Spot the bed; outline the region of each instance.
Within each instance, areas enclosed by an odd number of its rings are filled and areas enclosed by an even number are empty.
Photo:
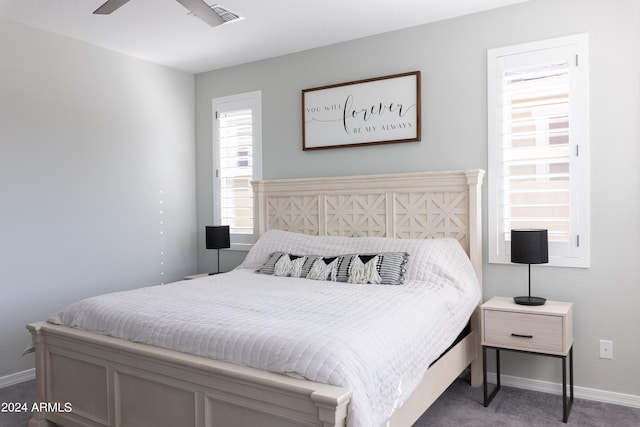
[[[134,341],[49,322],[28,324],[36,351],[37,401],[50,403],[50,412],[36,413],[30,421],[30,427],[51,425],[130,426],[326,426],[367,425],[369,410],[357,412],[366,402],[358,388],[315,381],[289,367],[239,365],[222,354],[211,358],[211,349],[187,353],[140,339]],[[382,417],[378,414],[374,425],[410,426],[465,368],[471,365],[472,385],[479,386],[482,380],[479,346],[479,306],[481,291],[480,189],[483,175],[481,170],[454,171],[330,178],[258,181],[254,182],[256,234],[262,236],[241,267],[229,275],[158,287],[178,304],[180,296],[198,288],[214,289],[219,296],[227,287],[231,297],[243,286],[260,287],[249,278],[260,276],[271,292],[281,286],[283,294],[295,293],[295,286],[313,289],[316,294],[334,295],[336,282],[293,277],[277,278],[268,272],[256,273],[276,249],[285,249],[292,254],[317,249],[330,259],[339,254],[377,249],[378,242],[394,242],[399,253],[408,248],[433,246],[421,243],[419,239],[440,238],[452,250],[463,247],[470,260],[468,264],[475,281],[477,302],[470,309],[470,331],[440,357],[430,356],[425,375],[410,387]],[[407,261],[408,286],[358,285],[337,287],[346,292],[367,292],[356,296],[363,302],[392,298],[393,288],[411,292],[415,267]],[[343,307],[320,323],[337,319],[334,327],[344,329],[343,341],[353,340],[356,329],[340,318]],[[269,308],[270,312],[294,313],[295,302],[288,302],[283,306]],[[165,336],[151,327],[138,329],[163,340]],[[365,322],[380,322],[374,307]],[[326,301],[327,313],[340,303]],[[321,245],[337,242],[345,246],[336,248]],[[303,324],[297,326],[306,332],[314,323]],[[367,373],[360,370],[352,378],[366,377]],[[330,367],[331,374],[340,370],[340,364]],[[189,335],[183,332],[167,334],[182,337]],[[164,317],[181,317],[168,311]],[[308,341],[303,347],[313,347],[314,341]],[[334,358],[348,360],[346,356],[339,354]],[[251,328],[265,324],[263,319]],[[229,324],[245,323],[232,319]],[[271,335],[266,343],[275,342]]]

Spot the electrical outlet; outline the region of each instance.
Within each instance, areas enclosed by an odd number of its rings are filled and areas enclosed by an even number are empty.
[[[600,340],[599,357],[603,359],[613,359],[613,342],[610,340]]]

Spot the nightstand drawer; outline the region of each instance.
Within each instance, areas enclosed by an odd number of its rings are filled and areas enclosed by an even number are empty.
[[[563,316],[523,313],[494,310],[484,310],[484,344],[522,349],[531,351],[552,352],[563,352],[564,334]]]

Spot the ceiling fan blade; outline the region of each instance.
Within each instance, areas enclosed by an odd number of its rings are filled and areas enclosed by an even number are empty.
[[[225,23],[225,20],[221,17],[203,0],[176,0],[192,13],[199,18],[211,26],[216,26]]]
[[[108,0],[92,13],[95,14],[110,14],[117,9],[129,1],[130,0]]]

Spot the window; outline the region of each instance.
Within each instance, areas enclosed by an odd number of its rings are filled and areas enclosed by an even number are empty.
[[[249,93],[213,99],[213,140],[215,164],[214,189],[214,220],[215,224],[230,225],[232,248],[253,243],[253,193],[250,181],[261,178],[261,92]]]
[[[510,263],[510,230],[518,228],[541,228],[549,230],[549,264],[559,266],[589,267],[589,171],[588,36],[584,34],[539,42],[488,50],[488,61],[489,251],[489,263]]]

